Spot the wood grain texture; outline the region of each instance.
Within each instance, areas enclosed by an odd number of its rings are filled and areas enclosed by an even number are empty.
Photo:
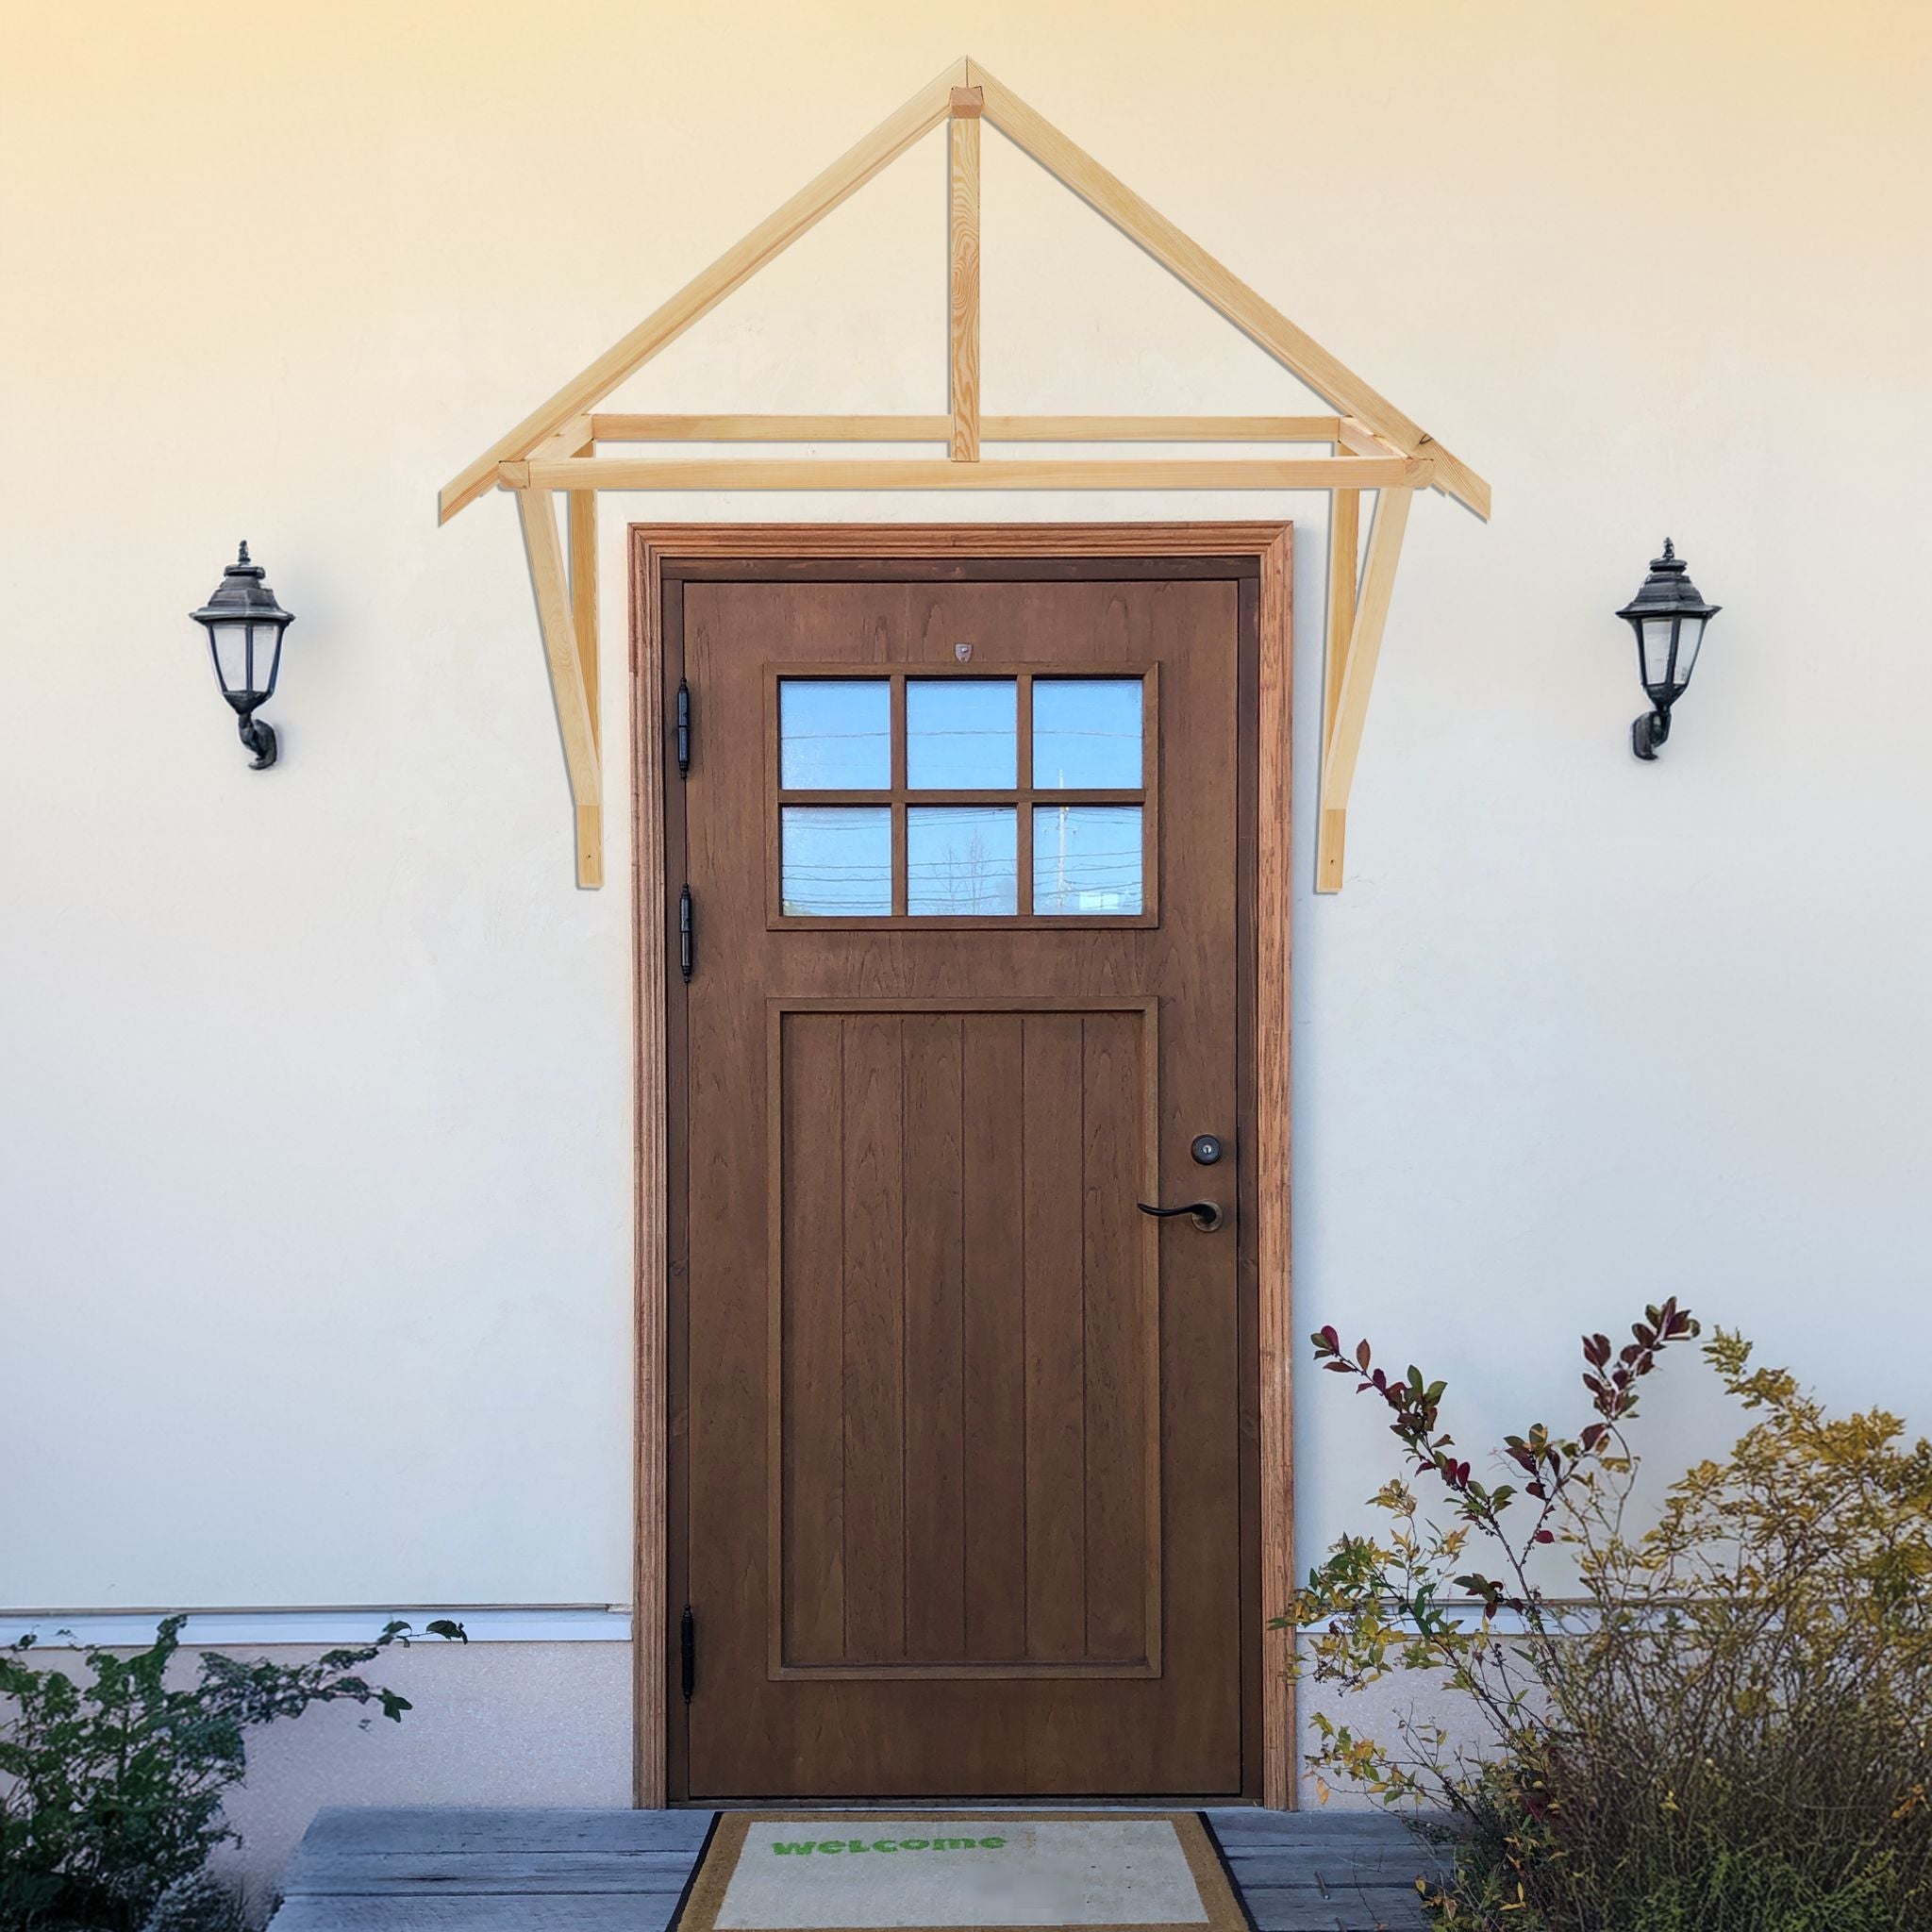
[[[572,491],[567,498],[567,523],[570,603],[593,742],[602,758],[600,702],[601,684],[596,496],[592,491]],[[585,439],[572,454],[583,456],[594,455],[594,442]]]
[[[600,758],[550,493],[526,491],[518,494],[518,508],[575,810],[577,881],[581,888],[598,888],[603,884]]]
[[[690,1708],[690,1783],[673,1796],[907,1793],[1238,1790],[1243,1788],[1242,1475],[1240,1236],[1142,1224],[1132,1204],[1174,1168],[1205,1121],[1227,1129],[1239,1110],[1238,967],[1241,590],[1254,567],[1224,558],[1218,575],[1121,581],[1111,561],[1020,579],[803,582],[741,563],[726,578],[683,578],[682,652],[701,728],[681,845],[700,912],[699,967],[688,989],[671,982],[690,1043],[673,1122],[691,1200],[670,1274],[688,1305],[689,1541],[682,1557],[700,1631],[699,1695]],[[1160,793],[1164,923],[1038,929],[1020,935],[882,926],[774,931],[765,920],[767,826],[778,797],[765,732],[773,674],[955,676],[961,637],[981,677],[1046,662],[1061,675],[1158,663],[1164,757],[1191,774]],[[963,1226],[967,1252],[1018,1222],[1018,1430],[977,1444],[983,1499],[1019,1543],[994,1559],[1019,1581],[1022,1650],[970,1658],[916,1646],[911,1633],[992,1626],[964,1545],[986,1532],[918,1488],[941,1456],[952,1390],[982,1349],[955,1333],[950,1285],[907,1257],[945,1254],[943,1229],[967,1201],[966,1141],[1018,1146],[1020,1185]],[[931,1142],[912,1130],[926,1067],[908,1056],[908,1026],[958,1012],[968,1105],[994,1113]],[[777,1480],[783,1537],[836,1544],[843,1598],[837,1624],[808,1597],[794,1619],[781,1593],[807,1565],[766,1542]],[[1148,1048],[1128,1046],[1116,1017],[1172,999],[1176,1021],[1158,1037],[1158,1102],[1146,1106]],[[1156,1467],[1145,1265],[1161,1269],[1160,1465]],[[1158,1484],[1168,1641],[1155,1659],[1149,1550]],[[974,1078],[983,1052],[997,1059],[1018,1012],[1018,1091]],[[772,1055],[766,1022],[775,996],[799,1047]],[[915,1515],[923,1536],[954,1555],[930,1569],[912,1562]],[[775,1349],[769,1234],[782,1221]],[[782,1661],[771,1662],[775,1591]],[[810,1037],[837,1018],[838,1046]],[[964,1616],[947,1579],[965,1575]]]
[[[1325,741],[1321,784],[1321,806],[1324,811],[1345,810],[1356,769],[1374,677],[1391,601],[1401,548],[1413,497],[1412,491],[1397,490],[1381,492],[1372,531],[1332,725]]]
[[[1064,559],[1108,558],[1111,571],[1131,573],[1141,557],[1204,560],[1247,558],[1259,567],[1261,654],[1286,663],[1290,638],[1290,530],[1281,523],[1150,524],[1130,525],[656,525],[633,527],[633,665],[638,686],[638,741],[661,758],[662,629],[667,563],[698,576],[733,559],[762,560],[768,567],[950,574],[1017,558],[1057,571]],[[1257,756],[1264,771],[1254,1043],[1265,1105],[1257,1130],[1256,1241],[1269,1263],[1261,1274],[1259,1427],[1265,1478],[1259,1491],[1263,1580],[1257,1618],[1274,1613],[1292,1583],[1287,1134],[1288,1009],[1287,683],[1276,670],[1278,699],[1260,708]],[[640,778],[635,846],[639,893],[640,1291],[639,1802],[661,1803],[666,1771],[665,1633],[675,1610],[664,1595],[666,1496],[662,1457],[648,1456],[643,1438],[670,1424],[661,1378],[654,1388],[644,1335],[654,1288],[650,1257],[665,1224],[661,1140],[647,1151],[648,1136],[662,1133],[664,909],[658,791]],[[996,1579],[1000,1553],[1015,1548],[1017,1524],[1001,1520],[998,1488],[975,1480],[976,1458],[996,1457],[1024,1407],[1016,1307],[965,1355],[965,1564]],[[1292,1802],[1293,1701],[1271,1657],[1262,1672],[1262,1752],[1268,1803]],[[1020,1149],[996,1132],[982,1108],[983,1131],[968,1138],[962,1170],[967,1208],[1017,1197]],[[1018,1224],[988,1214],[990,1228],[1008,1231],[1015,1245],[1004,1257],[992,1244],[967,1257],[963,1293],[997,1313],[1000,1294],[1019,1290]],[[1024,1581],[1018,1574],[985,1594],[990,1609],[967,1629],[967,1655],[1011,1656]],[[1020,1019],[1012,1016],[1006,1070],[991,1048],[963,1078],[1010,1090],[1020,1078]],[[663,1292],[661,1249],[656,1262],[655,1293]],[[656,851],[661,863],[646,880],[646,858]],[[655,1028],[645,1017],[653,996],[658,1003]]]
[[[591,409],[619,385],[950,114],[952,87],[966,84],[965,62],[958,61],[923,89],[719,258],[459,473],[444,488],[439,498],[439,521],[444,523],[491,487],[498,462],[523,458],[576,414]]]
[[[1438,460],[1433,481],[1484,519],[1490,512],[1489,486],[1393,405],[974,60],[968,60],[970,80],[983,90],[987,119],[1061,182],[1339,410],[1354,416],[1412,456],[1426,452]]]
[[[276,1932],[663,1932],[715,1821],[712,1812],[408,1807],[326,1809],[319,1813],[282,1880]],[[1389,1813],[1321,1811],[1291,1815],[1253,1808],[1217,1807],[1206,1814],[1231,1879],[1258,1932],[1408,1932],[1423,1925],[1414,1880],[1443,1876],[1451,1848],[1418,1838]]]
[[[1328,600],[1324,639],[1324,672],[1322,742],[1324,749],[1332,738],[1357,609],[1361,492],[1344,490],[1331,495],[1328,556]],[[1318,809],[1314,891],[1323,894],[1342,889],[1346,810]]]
[[[703,1843],[710,1821],[708,1812],[608,1807],[441,1806],[373,1807],[325,1806],[317,1811],[301,1842],[301,1851],[447,1854],[465,1852],[696,1851]]]
[[[666,1803],[670,1598],[667,1549],[668,1450],[671,1424],[668,1399],[667,919],[665,816],[666,749],[661,691],[661,575],[648,544],[633,543],[630,594],[633,959],[635,1069],[635,1443],[633,1639],[635,1719],[633,1756],[636,1804],[644,1808]]]
[[[967,465],[942,459],[597,458],[504,463],[506,488],[544,490],[882,491],[957,490],[1257,490],[1275,491],[1421,487],[1431,479],[1429,458],[1342,457],[1270,459],[991,458]]]
[[[1154,1191],[1158,1031],[1154,1004],[1010,998],[768,1002],[770,1282],[770,1466],[773,1470],[769,1674],[774,1677],[1158,1676],[1161,1636],[1158,1291],[1152,1230],[1132,1205]],[[978,1384],[970,1368],[1005,1354],[1025,1388],[1017,1405]],[[973,1149],[1014,1149],[1002,1190],[969,1184]],[[966,1392],[971,1378],[991,1419],[969,1457]],[[1023,1202],[1017,1247],[1008,1243],[1014,1201]],[[1020,1277],[1017,1302],[1003,1292],[1009,1272]]]
[[[278,1932],[667,1932],[677,1903],[675,1895],[585,1894],[567,1896],[513,1894],[452,1898],[401,1894],[343,1897],[301,1895],[288,1898],[271,1921]]]
[[[907,442],[948,441],[950,418],[942,415],[778,414],[734,413],[649,414],[611,412],[591,417],[593,440],[598,442]],[[1341,430],[1337,415],[982,415],[982,441],[1027,441],[1337,442]]]
[[[979,397],[980,386],[980,123],[976,112],[960,113],[956,90],[954,117],[949,124],[949,387],[951,414],[950,457],[955,462],[977,461],[980,448]]]
[[[1260,1595],[1262,1614],[1262,1803],[1277,1809],[1293,1806],[1298,1783],[1293,1772],[1295,1710],[1287,1634],[1264,1626],[1292,1602],[1294,1585],[1291,1367],[1294,1347],[1291,1268],[1291,1001],[1292,586],[1291,529],[1283,526],[1261,556],[1257,720],[1257,831],[1255,1043],[1257,1141],[1258,1424],[1260,1441]]]

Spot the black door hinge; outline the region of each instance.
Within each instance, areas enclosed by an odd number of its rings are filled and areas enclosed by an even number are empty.
[[[682,1696],[687,1705],[692,1701],[695,1685],[695,1621],[692,1609],[688,1604],[683,1610],[680,1624],[680,1654]]]
[[[675,754],[678,772],[681,778],[688,777],[691,760],[691,703],[688,683],[681,677],[675,699]]]
[[[687,883],[680,891],[678,920],[679,961],[682,977],[688,983],[692,977],[694,955],[693,939],[692,897],[690,887]]]

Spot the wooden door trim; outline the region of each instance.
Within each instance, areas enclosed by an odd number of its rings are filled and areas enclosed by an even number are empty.
[[[1282,1810],[1295,1806],[1293,1689],[1287,1676],[1288,1634],[1267,1627],[1292,1597],[1292,1325],[1290,1236],[1291,524],[1271,523],[1046,525],[632,525],[629,529],[635,1085],[636,1468],[633,1619],[635,1802],[647,1809],[666,1804],[672,1631],[677,1610],[668,1596],[668,1241],[665,806],[667,732],[662,705],[665,575],[687,563],[704,572],[734,559],[793,558],[818,570],[834,561],[1030,558],[1228,558],[1252,562],[1258,574],[1255,1084],[1259,1473],[1259,1602],[1262,1804]]]

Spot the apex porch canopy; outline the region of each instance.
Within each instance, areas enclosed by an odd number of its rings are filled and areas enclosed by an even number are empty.
[[[440,492],[439,522],[447,522],[494,486],[516,495],[574,803],[579,886],[604,883],[594,555],[598,491],[1324,490],[1333,492],[1316,891],[1340,891],[1347,805],[1407,516],[1417,491],[1436,489],[1487,521],[1491,494],[1484,479],[972,58],[952,64],[667,302],[466,466]],[[981,120],[990,123],[1314,391],[1336,413],[1303,416],[981,416],[979,391],[979,173]],[[949,410],[945,415],[638,415],[598,411],[616,388],[941,123],[948,124]],[[1201,459],[983,457],[983,444],[1162,443],[1326,445],[1326,454]],[[603,445],[739,443],[943,444],[944,457],[749,458],[606,456]],[[1357,560],[1364,491],[1376,495],[1365,559]],[[569,498],[568,567],[552,498],[560,491]]]

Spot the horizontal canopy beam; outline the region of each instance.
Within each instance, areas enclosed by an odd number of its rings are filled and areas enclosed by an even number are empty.
[[[951,418],[942,415],[671,414],[597,413],[590,418],[592,437],[600,442],[941,442],[949,441]],[[1218,416],[988,415],[981,418],[981,441],[1036,441],[1337,442],[1342,440],[1342,419],[1336,415],[1272,416]]]
[[[968,463],[939,459],[647,458],[602,458],[503,462],[498,467],[498,483],[505,489],[673,491],[1211,490],[1411,489],[1428,486],[1434,478],[1431,459],[1397,456],[1228,460],[987,459]]]

